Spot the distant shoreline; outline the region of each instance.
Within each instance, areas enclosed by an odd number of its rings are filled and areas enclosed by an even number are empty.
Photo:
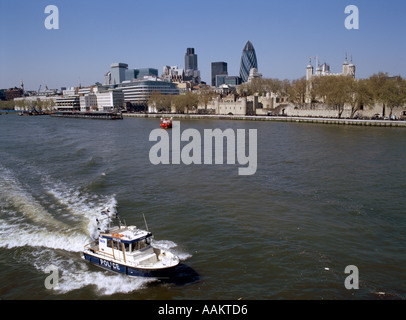
[[[174,120],[183,119],[201,119],[224,120],[237,120],[260,121],[292,122],[303,123],[333,124],[340,125],[372,126],[377,127],[406,127],[406,121],[398,120],[374,120],[352,119],[327,118],[284,116],[245,116],[223,115],[209,115],[187,114],[151,114],[129,113],[123,113],[124,117],[150,118],[173,117]]]
[[[331,118],[309,117],[285,116],[258,116],[214,115],[184,114],[156,114],[134,113],[122,113],[124,118],[169,118],[171,117],[175,120],[188,119],[195,120],[199,119],[214,120],[230,120],[253,121],[262,121],[285,122],[307,123],[324,124],[347,125],[363,126],[382,127],[406,127],[406,121],[402,120],[376,120]],[[0,113],[9,113],[16,114],[16,111],[0,110]]]

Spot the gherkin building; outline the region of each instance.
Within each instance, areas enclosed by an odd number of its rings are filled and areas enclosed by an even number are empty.
[[[254,68],[258,69],[257,60],[255,50],[251,42],[249,41],[248,41],[245,46],[242,53],[240,69],[240,77],[242,82],[247,82],[248,80],[249,74],[251,69]]]

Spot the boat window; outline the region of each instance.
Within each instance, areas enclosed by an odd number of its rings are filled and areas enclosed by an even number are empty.
[[[119,244],[117,241],[113,241],[114,250],[115,249],[120,250],[121,248],[120,242]]]
[[[136,242],[132,244],[132,251],[140,250],[146,247],[150,244],[150,238],[146,238],[148,239],[145,239],[141,241]]]
[[[108,240],[107,241],[107,247],[110,248],[114,248],[116,250],[121,250],[121,244],[118,242],[110,239]]]
[[[132,248],[133,246],[133,251],[136,251],[141,249],[142,247],[141,248],[142,241],[138,241],[138,242],[133,243]]]

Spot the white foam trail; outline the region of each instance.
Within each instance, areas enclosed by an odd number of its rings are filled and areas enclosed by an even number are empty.
[[[26,190],[11,171],[1,166],[0,167],[0,206],[3,219],[0,222],[0,247],[12,248],[25,246],[50,248],[76,252],[82,251],[84,245],[90,242],[92,236],[97,236],[97,228],[96,219],[99,215],[102,207],[106,206],[106,201],[95,197],[89,201],[84,196],[80,196],[78,191],[71,188],[66,188],[61,184],[52,184],[48,183],[44,186],[49,188],[49,192],[62,204],[66,206],[67,210],[70,214],[64,219],[68,222],[71,220],[73,227],[68,224],[54,218],[54,216],[49,212]],[[115,204],[115,198],[108,199],[109,204]],[[43,182],[46,176],[44,174],[40,180]],[[71,218],[76,216],[76,221]]]
[[[44,209],[38,201],[22,187],[17,178],[15,177],[7,170],[0,168],[0,191],[1,189],[0,198],[1,201],[16,208],[18,212],[34,222],[43,225],[48,225],[53,227],[65,229],[67,225],[53,217],[48,211]]]
[[[11,249],[11,248],[22,247],[41,247],[55,249],[61,249],[69,252],[78,252],[82,251],[84,246],[88,242],[88,237],[84,234],[72,231],[69,233],[62,233],[55,230],[51,231],[45,228],[26,224],[27,223],[11,224],[5,221],[0,221],[0,247]]]
[[[58,271],[58,286],[51,289],[57,294],[63,294],[86,287],[91,286],[95,289],[97,294],[104,295],[111,295],[117,293],[130,293],[145,287],[145,285],[156,280],[152,278],[130,277],[108,271],[99,270],[90,272],[88,268],[89,266],[86,262],[70,259],[60,256],[50,249],[38,251],[30,253],[29,257],[25,257],[26,260],[30,260],[36,269],[45,273],[47,267],[52,266],[56,267]],[[44,279],[49,275],[44,275]]]
[[[130,293],[145,287],[145,285],[156,280],[151,278],[134,277],[130,277],[123,275],[110,273],[109,271],[98,271],[96,272],[66,273],[63,273],[58,286],[55,291],[62,294],[85,287],[90,286],[95,287],[97,293],[101,295],[110,295],[118,293]]]
[[[88,194],[82,196],[80,192],[61,183],[51,183],[48,178],[46,182],[46,192],[53,197],[60,204],[66,207],[72,218],[77,217],[84,232],[86,232],[92,240],[97,237],[98,233],[96,219],[100,217],[100,213],[106,206],[112,208],[116,206],[117,202],[114,196],[107,198],[102,198],[95,196],[91,196]]]

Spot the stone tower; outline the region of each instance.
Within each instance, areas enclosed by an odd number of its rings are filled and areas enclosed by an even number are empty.
[[[349,63],[348,64],[347,53],[346,56],[345,60],[343,64],[343,71],[342,75],[345,76],[351,76],[355,78],[355,69],[356,71],[355,64],[354,66],[352,59],[352,55],[351,58],[351,62]]]
[[[311,61],[311,57],[310,56],[309,65],[307,67],[306,76],[306,80],[311,80],[311,77],[312,79],[314,69]]]
[[[349,75],[350,75],[355,78],[355,73],[356,69],[355,64],[354,66],[352,59],[352,55],[351,57],[351,61],[349,65]]]
[[[343,70],[342,75],[345,76],[349,75],[350,74],[349,69],[349,65],[347,57],[347,53],[345,59],[345,60],[343,64]]]

